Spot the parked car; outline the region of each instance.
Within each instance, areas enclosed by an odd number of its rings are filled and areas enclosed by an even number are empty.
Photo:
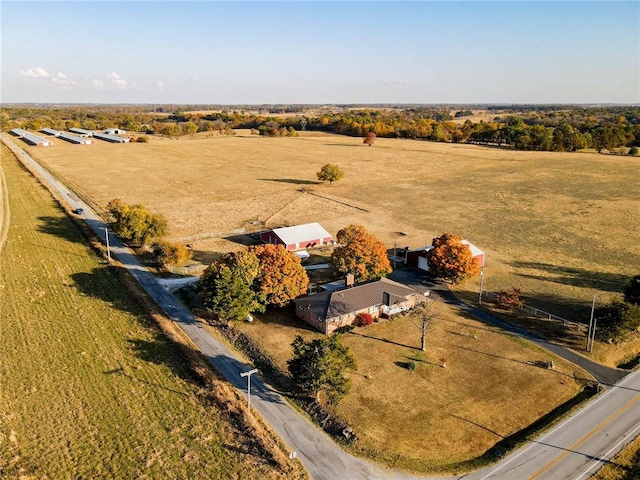
[[[78,208],[74,210],[73,209],[73,213],[77,214],[78,215],[84,215],[84,213],[85,213],[83,208]]]

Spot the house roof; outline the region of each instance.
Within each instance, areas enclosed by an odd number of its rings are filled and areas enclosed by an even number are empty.
[[[468,245],[471,251],[473,257],[479,256],[484,254],[485,252],[480,249],[476,246],[467,240],[461,240],[460,244]],[[432,249],[434,247],[430,245],[428,246],[422,247],[415,249],[408,250],[408,252],[426,252]]]
[[[303,242],[308,240],[326,238],[332,236],[318,223],[311,223],[307,224],[273,229],[272,231],[287,245]]]
[[[368,308],[374,306],[381,305],[384,301],[384,293],[390,294],[390,304],[400,303],[417,292],[409,287],[385,278],[381,278],[370,282],[362,283],[331,292],[327,291],[312,295],[307,295],[294,300],[297,308],[310,310],[322,321]]]
[[[461,243],[465,245],[468,245],[471,251],[473,257],[479,256],[484,254],[484,252],[470,242],[466,240],[462,240]]]

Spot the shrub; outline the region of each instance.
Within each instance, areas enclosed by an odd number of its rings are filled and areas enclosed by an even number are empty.
[[[192,258],[192,251],[185,246],[185,245],[173,243],[168,241],[162,241],[154,244],[154,252],[156,256],[162,263],[166,265],[179,266],[185,263]]]
[[[638,154],[638,147],[634,146],[632,146],[629,151],[628,154],[632,156],[637,156]]]
[[[368,313],[359,313],[356,317],[353,323],[355,326],[360,327],[368,326],[374,323],[374,319],[372,315]]]
[[[522,307],[523,303],[521,299],[521,290],[516,288],[512,288],[505,291],[501,291],[497,292],[497,300],[498,304],[510,310],[514,310],[518,309]]]
[[[410,361],[405,364],[407,369],[411,371],[417,370],[416,369],[417,367],[415,362],[414,361]]]
[[[347,325],[337,328],[334,332],[334,333],[339,334],[347,333],[352,331],[355,327],[352,323],[351,325]]]
[[[148,143],[148,137],[144,136],[141,136],[137,138],[136,142],[139,143]]]
[[[597,321],[596,338],[604,342],[609,341],[617,343],[625,341],[633,331],[637,331],[640,327],[640,306],[630,303],[617,301],[613,301],[608,304],[596,309],[595,314]]]

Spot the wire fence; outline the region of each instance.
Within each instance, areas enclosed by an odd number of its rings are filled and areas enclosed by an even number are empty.
[[[521,310],[532,314],[535,316],[544,318],[549,321],[557,323],[562,323],[563,326],[573,328],[579,331],[586,329],[586,325],[579,322],[572,321],[528,304],[522,302]],[[489,298],[497,299],[499,295],[495,292],[487,291],[483,291],[483,296]]]

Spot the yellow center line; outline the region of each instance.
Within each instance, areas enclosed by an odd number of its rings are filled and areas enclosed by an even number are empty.
[[[605,421],[598,425],[588,433],[567,449],[560,455],[539,470],[527,480],[533,480],[548,469],[574,450],[578,446],[589,438],[595,433],[603,428],[610,423],[632,405],[640,399],[640,395],[636,395],[622,407],[609,417]]]

